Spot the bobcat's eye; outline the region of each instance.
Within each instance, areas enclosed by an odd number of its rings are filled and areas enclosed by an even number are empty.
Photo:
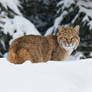
[[[64,37],[65,40],[68,40],[68,38]]]

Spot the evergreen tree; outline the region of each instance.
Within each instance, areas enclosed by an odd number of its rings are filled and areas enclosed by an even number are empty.
[[[59,0],[59,2],[58,2],[56,7],[57,9],[56,18],[54,22],[54,25],[48,29],[45,35],[53,34],[54,36],[57,32],[57,28],[59,24],[63,26],[72,26],[74,27],[76,25],[80,25],[79,36],[80,34],[80,39],[81,41],[78,49],[76,50],[83,52],[84,56],[84,57],[81,58],[87,58],[92,57],[91,55],[90,57],[90,52],[92,52],[92,46],[91,48],[92,42],[92,34],[91,36],[92,32],[91,33],[92,29],[92,0]]]
[[[23,6],[23,11],[22,11],[24,16],[29,20],[33,22],[39,31],[42,35],[45,34],[46,30],[51,26],[53,25],[55,17],[56,11],[56,5],[58,0],[20,0],[21,2],[22,8]]]
[[[84,42],[88,42],[89,39],[90,41],[90,34],[91,28],[92,22],[91,24],[92,18],[92,8],[91,4],[92,6],[92,1],[89,2],[88,0],[60,0],[60,1],[57,5],[57,11],[56,18],[54,24],[54,26],[53,26],[47,31],[46,35],[50,34],[48,33],[56,34],[57,30],[58,23],[59,24],[61,24],[63,26],[71,26],[80,25],[80,32],[79,30],[80,34],[79,32],[81,39],[82,44]]]
[[[0,1],[0,57],[2,57],[4,53],[6,53],[8,51],[9,47],[9,42],[12,37],[11,37],[9,33],[6,34],[3,32],[5,23],[6,23],[6,19],[10,19],[14,18],[14,14],[10,8],[8,8],[8,9],[4,7],[4,6]]]
[[[17,0],[0,0],[0,57],[3,57],[5,53],[7,53],[9,49],[9,47],[12,41],[17,38],[24,35],[35,34],[40,35],[40,34],[36,29],[35,27],[31,22],[24,18],[22,14],[21,14],[19,9],[22,9],[20,5],[20,2]]]

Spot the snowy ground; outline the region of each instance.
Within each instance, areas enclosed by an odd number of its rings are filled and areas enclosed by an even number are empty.
[[[28,61],[25,63],[21,65],[16,65],[9,63],[6,59],[2,58],[0,60],[0,92],[92,92],[92,59],[87,59],[78,61],[72,61],[66,62],[68,61],[62,62],[49,61],[48,63],[43,63],[33,64]]]

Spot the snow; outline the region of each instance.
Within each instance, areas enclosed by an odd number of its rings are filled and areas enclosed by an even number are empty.
[[[8,33],[12,36],[12,40],[11,41],[15,40],[15,39],[24,35],[24,34],[29,35],[40,35],[40,34],[36,28],[30,21],[25,18],[21,16],[16,16],[12,19],[10,19],[6,17],[4,20],[5,24],[1,26],[4,28],[3,31],[6,35]],[[16,32],[15,33],[15,31],[16,31]],[[10,43],[11,43],[11,42],[10,41]]]
[[[92,21],[91,21],[87,24],[89,25],[89,29],[92,30]]]
[[[20,4],[19,0],[0,0],[0,2],[7,10],[8,7],[13,10],[13,11],[19,15],[22,15],[19,10],[18,7],[21,7]]]
[[[55,26],[56,29],[58,27],[58,23],[59,25],[62,20],[63,20],[64,16],[68,14],[68,13],[69,12],[65,11],[57,18],[56,18],[54,26]]]
[[[56,5],[58,6],[62,4],[64,4],[64,7],[68,7],[67,8],[73,3],[75,3],[74,0],[62,0]]]
[[[34,24],[30,21],[24,17],[20,11],[20,7],[22,10],[21,4],[20,6],[20,1],[18,0],[0,0],[0,2],[3,7],[3,8],[1,6],[0,9],[1,10],[0,17],[0,28],[3,28],[0,30],[6,37],[7,35],[11,36],[11,39],[9,41],[7,40],[6,42],[5,36],[4,39],[2,35],[2,39],[0,39],[1,48],[5,51],[1,52],[3,51],[0,51],[0,56],[4,56],[5,57],[7,56],[7,52],[5,52],[9,50],[8,49],[6,45],[7,42],[9,43],[10,46],[13,40],[15,40],[15,39],[25,35],[41,35],[38,31]],[[5,10],[3,9],[4,8],[5,8]],[[8,15],[9,12],[9,17]]]
[[[62,9],[66,8],[67,6],[67,8],[71,6],[71,4],[75,4],[76,3],[77,7],[78,5],[80,9],[80,12],[85,12],[88,16],[92,17],[91,14],[92,16],[92,1],[90,0],[91,1],[87,0],[88,1],[83,0],[62,0],[56,5],[58,6],[62,4],[63,4],[63,8]],[[76,1],[78,2],[74,2]]]
[[[90,30],[92,30],[92,19],[90,22],[89,17],[92,18],[92,1],[90,0],[89,2],[89,0],[86,2],[81,0],[77,3],[80,9],[79,13],[80,12],[83,12],[87,15],[83,18],[83,22],[88,21],[89,22],[88,25]],[[85,6],[85,7],[84,8],[84,6]]]
[[[91,14],[92,16],[92,1],[88,2],[90,1],[86,2],[81,0],[82,1],[78,1],[77,5],[80,7],[80,12],[85,12],[88,16],[92,17]],[[85,7],[84,8],[84,6],[85,6]],[[89,10],[89,8],[90,8],[90,9]]]
[[[66,62],[68,60],[69,61],[73,60],[71,61],[79,60],[83,57],[85,57],[82,52],[76,51],[78,52],[73,55],[71,55],[67,58]],[[92,56],[91,54],[90,56]]]
[[[27,19],[20,16],[15,16],[15,18],[13,19],[8,19],[7,17],[6,22],[6,24],[2,27],[4,27],[4,31],[3,31],[6,35],[8,32],[11,36],[12,34],[13,40],[14,40],[19,37],[23,36],[24,34],[29,35],[33,35],[31,34],[36,35],[40,35],[40,34],[33,24],[28,20]],[[16,29],[16,33],[15,31]]]
[[[46,36],[53,33],[54,27],[55,26],[53,26],[49,28],[45,34],[45,36]]]
[[[79,13],[82,12],[83,12],[87,15],[83,18],[83,22],[87,21],[90,22],[89,17],[92,18],[92,1],[89,2],[89,0],[86,2],[81,0],[77,2],[77,4],[79,7],[80,8]],[[87,24],[90,26],[90,31],[92,29],[91,25],[92,25],[91,23]]]
[[[55,30],[55,32],[58,26],[58,23],[59,25],[62,20],[63,20],[64,16],[69,12],[65,11],[60,15],[60,16],[56,18],[54,22],[54,26],[51,27],[46,31],[45,36],[46,36],[52,33],[53,30]]]
[[[39,63],[33,64],[28,61],[23,64],[19,65],[15,65],[10,63],[4,58],[0,58],[0,91],[3,92],[92,92],[92,59],[79,60],[75,61],[63,62],[50,61],[47,63]]]
[[[22,15],[20,12],[21,11],[17,8],[20,7],[21,7],[19,0],[0,0],[0,3],[4,6],[7,11],[8,9],[7,10],[8,7],[14,11],[17,15],[14,15],[14,18],[9,18],[7,17],[7,13],[6,12],[2,12],[1,15],[5,17],[3,18],[1,18],[1,22],[4,22],[4,24],[0,23],[0,26],[4,29],[0,30],[5,33],[3,34],[8,34],[8,32],[11,37],[12,35],[12,38],[9,43],[11,44],[11,42],[17,38],[18,38],[25,35],[41,35],[36,28],[33,23],[28,20],[24,17]]]
[[[28,20],[21,15],[23,14],[21,14],[19,9],[17,8],[20,7],[21,7],[19,0],[0,0],[0,2],[7,10],[7,6],[8,7],[13,10],[16,14],[17,14],[19,15],[14,15],[14,18],[11,18],[11,19],[7,17],[5,12],[3,12],[0,14],[6,18],[1,18],[1,22],[2,21],[6,24],[0,24],[3,28],[3,31],[6,35],[8,32],[11,36],[12,34],[14,39],[16,36],[16,38],[20,36],[21,36],[25,35],[23,34],[26,33],[26,35],[35,34],[36,35],[40,35],[40,34],[33,24]],[[17,32],[15,32],[16,29]]]

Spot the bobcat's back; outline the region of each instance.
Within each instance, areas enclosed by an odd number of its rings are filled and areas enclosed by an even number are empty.
[[[50,49],[54,47],[50,46],[51,44],[51,42],[49,42],[49,38],[53,38],[49,36],[49,37],[38,36],[34,36],[30,35],[31,36],[24,36],[15,40],[12,44],[9,51],[8,56],[8,60],[13,63],[22,63],[26,60],[30,60],[35,63],[36,62],[44,62],[48,61],[51,57],[51,50],[53,49]]]

